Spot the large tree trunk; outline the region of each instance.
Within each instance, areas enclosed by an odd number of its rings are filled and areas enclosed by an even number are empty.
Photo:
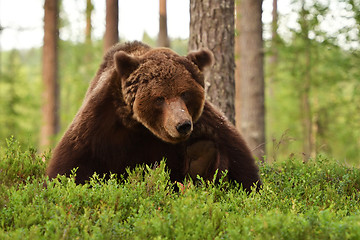
[[[86,44],[91,44],[91,37],[92,29],[91,18],[92,12],[94,8],[93,4],[92,4],[91,0],[86,0],[86,21],[85,36],[85,40]]]
[[[159,47],[170,47],[167,30],[167,17],[166,4],[166,0],[159,0],[159,26],[158,43],[157,43]]]
[[[235,66],[236,64],[235,73],[235,121],[236,127],[238,131],[241,131],[241,78],[241,63],[240,54],[241,50],[240,33],[241,18],[240,13],[240,4],[241,0],[236,0],[235,3],[236,10],[235,19]]]
[[[42,122],[40,141],[40,147],[43,149],[51,145],[53,138],[59,129],[59,115],[58,117],[59,102],[58,71],[57,73],[58,63],[58,55],[57,51],[59,30],[58,32],[58,13],[59,5],[57,0],[45,0],[44,7],[44,34],[43,57],[43,69],[42,71],[44,88],[43,93]]]
[[[226,0],[222,1],[214,0],[205,0],[201,1],[195,0],[190,0],[190,27],[189,50],[193,50],[205,47],[211,50],[214,53],[215,63],[211,70],[205,73],[207,81],[206,84],[207,98],[224,112],[228,119],[233,123],[235,119],[234,108],[235,82],[234,81],[234,0]]]
[[[262,25],[261,14],[262,16],[262,0],[241,0],[240,12],[241,18],[240,34],[241,50],[240,54],[241,64],[241,88],[240,92],[241,98],[241,119],[240,121],[241,131],[253,152],[255,156],[262,160],[265,153],[265,119],[264,92],[263,54]]]
[[[118,0],[106,0],[106,26],[104,38],[104,52],[105,52],[111,47],[119,41],[118,24]]]

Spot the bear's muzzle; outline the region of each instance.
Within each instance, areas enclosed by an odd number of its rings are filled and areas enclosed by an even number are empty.
[[[164,123],[165,129],[169,136],[173,138],[181,140],[185,140],[191,133],[193,129],[192,118],[188,111],[185,102],[180,98],[172,98],[174,99],[169,99],[165,101],[164,114]]]

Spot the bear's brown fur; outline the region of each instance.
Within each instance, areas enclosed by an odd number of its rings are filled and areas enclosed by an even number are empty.
[[[109,172],[123,174],[127,167],[133,168],[137,164],[153,164],[165,157],[172,181],[181,181],[187,176],[194,178],[199,175],[206,179],[212,179],[216,170],[228,170],[228,178],[242,184],[244,188],[249,190],[252,185],[260,183],[257,166],[246,144],[234,127],[228,120],[205,99],[203,70],[212,64],[212,53],[207,50],[200,50],[181,57],[169,49],[163,48],[153,49],[139,41],[116,46],[109,50],[87,92],[83,103],[69,128],[55,149],[47,170],[47,174],[51,180],[59,174],[68,174],[77,166],[76,183],[84,183],[95,172],[101,174]]]

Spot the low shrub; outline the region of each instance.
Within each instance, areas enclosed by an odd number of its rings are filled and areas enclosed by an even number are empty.
[[[61,176],[50,182],[43,177],[45,165],[41,157],[36,155],[35,150],[20,151],[19,144],[13,140],[9,140],[6,149],[1,150],[0,163],[0,239],[360,239],[359,193],[360,183],[360,170],[345,166],[321,156],[306,163],[296,159],[287,159],[280,163],[262,165],[260,169],[263,187],[259,192],[247,193],[237,186],[229,186],[223,179],[217,183],[205,182],[201,179],[195,183],[189,180],[182,183],[171,183],[164,160],[156,166],[141,166],[127,172],[128,177],[111,175],[106,177],[95,174],[87,184],[75,185],[74,176],[68,178]],[[47,181],[47,187],[42,186]]]

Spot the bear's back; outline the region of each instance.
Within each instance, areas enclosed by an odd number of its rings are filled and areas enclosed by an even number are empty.
[[[119,51],[123,51],[131,55],[136,56],[140,56],[151,50],[151,48],[143,43],[141,42],[135,41],[133,42],[126,42],[128,43],[114,45],[112,48],[110,48],[104,56],[102,66],[101,64],[100,70],[112,65],[113,65],[113,62],[114,54]]]

